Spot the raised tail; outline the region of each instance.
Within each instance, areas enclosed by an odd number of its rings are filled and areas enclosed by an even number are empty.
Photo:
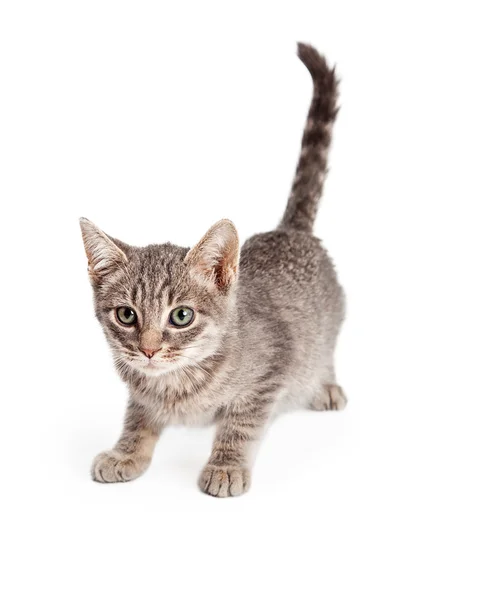
[[[331,141],[332,127],[338,111],[337,102],[337,93],[338,83],[334,70],[329,68],[325,59],[310,45],[298,43],[298,56],[308,69],[312,77],[314,86],[313,96],[303,135],[300,158],[297,166],[295,178],[285,212],[279,227],[312,233],[314,223],[327,171],[327,156]]]

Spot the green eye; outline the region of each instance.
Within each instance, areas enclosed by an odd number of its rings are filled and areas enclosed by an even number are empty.
[[[184,327],[188,325],[193,321],[194,315],[194,311],[187,307],[179,307],[171,311],[169,320],[171,324],[177,327]]]
[[[137,321],[137,316],[134,310],[127,306],[123,306],[116,309],[116,314],[119,321],[122,325],[130,326],[134,325]]]

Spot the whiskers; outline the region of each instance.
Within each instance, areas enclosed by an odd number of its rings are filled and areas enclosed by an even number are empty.
[[[207,370],[196,360],[190,357],[184,355],[180,355],[182,359],[186,360],[191,364],[189,364],[183,367],[189,369],[193,367],[199,370],[205,374],[205,375],[210,376],[211,372]]]
[[[161,380],[164,385],[185,386],[193,392],[198,392],[213,375],[212,370],[213,363],[204,362],[203,358],[195,358],[186,354],[187,351],[194,351],[201,348],[202,344],[193,344],[179,348],[174,347],[157,354],[149,362],[127,347],[113,353],[114,364],[121,377],[124,381],[131,382],[140,374],[149,378]],[[221,352],[215,352],[213,356],[217,359],[221,356]]]
[[[131,376],[131,368],[127,361],[125,357],[123,356],[114,355],[114,364],[120,375],[124,379],[129,379]],[[130,361],[131,363],[131,358]]]

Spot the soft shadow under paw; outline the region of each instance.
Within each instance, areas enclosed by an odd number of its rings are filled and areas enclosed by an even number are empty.
[[[136,478],[142,474],[147,468],[149,463],[145,459],[131,455],[125,455],[112,450],[100,454],[94,459],[91,470],[92,478],[96,481],[103,483],[126,482]]]
[[[248,490],[250,483],[250,474],[249,470],[241,467],[228,467],[230,466],[219,467],[211,465],[207,465],[203,470],[200,477],[199,482],[200,489],[207,494],[217,497],[221,497],[238,496],[244,493]]]

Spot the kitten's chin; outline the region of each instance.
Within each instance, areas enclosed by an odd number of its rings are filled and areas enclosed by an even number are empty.
[[[176,370],[180,367],[179,363],[149,363],[145,364],[133,364],[134,369],[146,376],[151,377],[158,377]]]

